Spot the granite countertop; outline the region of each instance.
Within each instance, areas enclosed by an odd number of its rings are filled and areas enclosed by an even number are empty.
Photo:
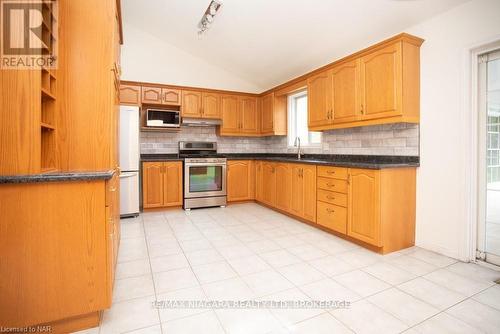
[[[31,183],[54,182],[84,181],[93,180],[108,180],[114,175],[115,171],[113,170],[108,170],[106,171],[78,171],[56,172],[43,173],[39,174],[23,175],[0,176],[0,184],[13,183]]]
[[[241,154],[218,154],[218,156],[227,158],[229,160],[261,160],[276,161],[322,165],[372,169],[394,168],[415,167],[419,167],[419,156],[386,156],[364,155],[338,155],[316,154],[304,154],[299,161],[296,154],[276,154],[254,153],[243,153]],[[142,161],[182,161],[183,159],[179,158],[177,154],[144,154],[140,156]]]

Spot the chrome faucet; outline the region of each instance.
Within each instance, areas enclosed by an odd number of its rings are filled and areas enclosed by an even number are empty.
[[[295,140],[294,145],[296,147],[298,147],[297,154],[297,159],[300,160],[301,158],[302,153],[301,146],[301,142],[300,137],[297,136]]]

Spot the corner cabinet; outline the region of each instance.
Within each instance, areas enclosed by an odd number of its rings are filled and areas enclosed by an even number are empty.
[[[255,171],[254,162],[250,160],[232,160],[227,162],[227,198],[228,202],[242,201],[253,200],[255,197]]]
[[[274,92],[262,96],[260,99],[261,111],[261,133],[263,136],[286,135],[287,133],[287,99],[286,95],[280,96],[276,96]]]
[[[142,172],[143,206],[144,209],[151,208],[181,206],[183,201],[182,182],[182,162],[178,161],[172,162],[144,162]]]

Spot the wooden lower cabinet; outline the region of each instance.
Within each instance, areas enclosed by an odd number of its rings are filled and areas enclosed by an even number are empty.
[[[255,171],[254,162],[250,160],[235,160],[227,162],[227,198],[228,202],[252,200],[255,199]]]
[[[292,171],[291,164],[285,163],[276,163],[275,171],[276,177],[276,207],[281,210],[289,212],[291,208],[292,190]]]
[[[270,206],[276,206],[276,163],[272,162],[266,162],[268,161],[262,163],[262,201],[266,204]]]
[[[0,184],[0,209],[2,216],[0,223],[0,252],[1,256],[0,267],[0,323],[5,327],[21,327],[49,324],[53,333],[68,333],[99,325],[99,312],[111,306],[114,277],[120,234],[118,174],[111,179],[107,180],[12,184]]]
[[[347,233],[350,236],[375,246],[381,247],[380,204],[380,170],[354,169],[350,169],[349,173],[350,178],[348,202],[349,212],[348,228]]]
[[[291,204],[290,213],[297,216],[312,222],[316,222],[316,166],[312,165],[298,164],[290,164],[292,169]]]
[[[255,200],[259,202],[263,202],[263,162],[261,161],[255,161]]]
[[[400,168],[375,170],[369,169],[364,169],[329,167],[319,166],[318,170],[317,197],[317,224],[372,246],[382,253],[386,253],[409,247],[414,245],[415,221],[415,168]]]
[[[162,207],[181,206],[183,201],[182,184],[182,162],[178,161],[174,161],[172,162],[144,162],[143,165],[142,178],[143,200],[143,208],[155,208]]]

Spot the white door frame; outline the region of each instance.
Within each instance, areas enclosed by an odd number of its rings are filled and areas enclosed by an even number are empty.
[[[464,235],[464,244],[462,258],[466,259],[472,262],[476,262],[476,251],[478,247],[478,233],[479,221],[485,217],[480,199],[479,161],[480,157],[479,147],[480,141],[479,135],[480,115],[478,80],[479,72],[479,57],[483,54],[496,50],[500,48],[500,35],[468,49],[465,53],[464,62],[464,70],[462,74],[463,84],[463,105],[466,110],[464,114],[465,119],[463,123],[464,129],[464,136],[467,138],[464,153],[464,161],[468,164],[465,172],[467,204],[466,211],[466,217],[467,221],[466,228]],[[469,107],[470,112],[466,112]]]

